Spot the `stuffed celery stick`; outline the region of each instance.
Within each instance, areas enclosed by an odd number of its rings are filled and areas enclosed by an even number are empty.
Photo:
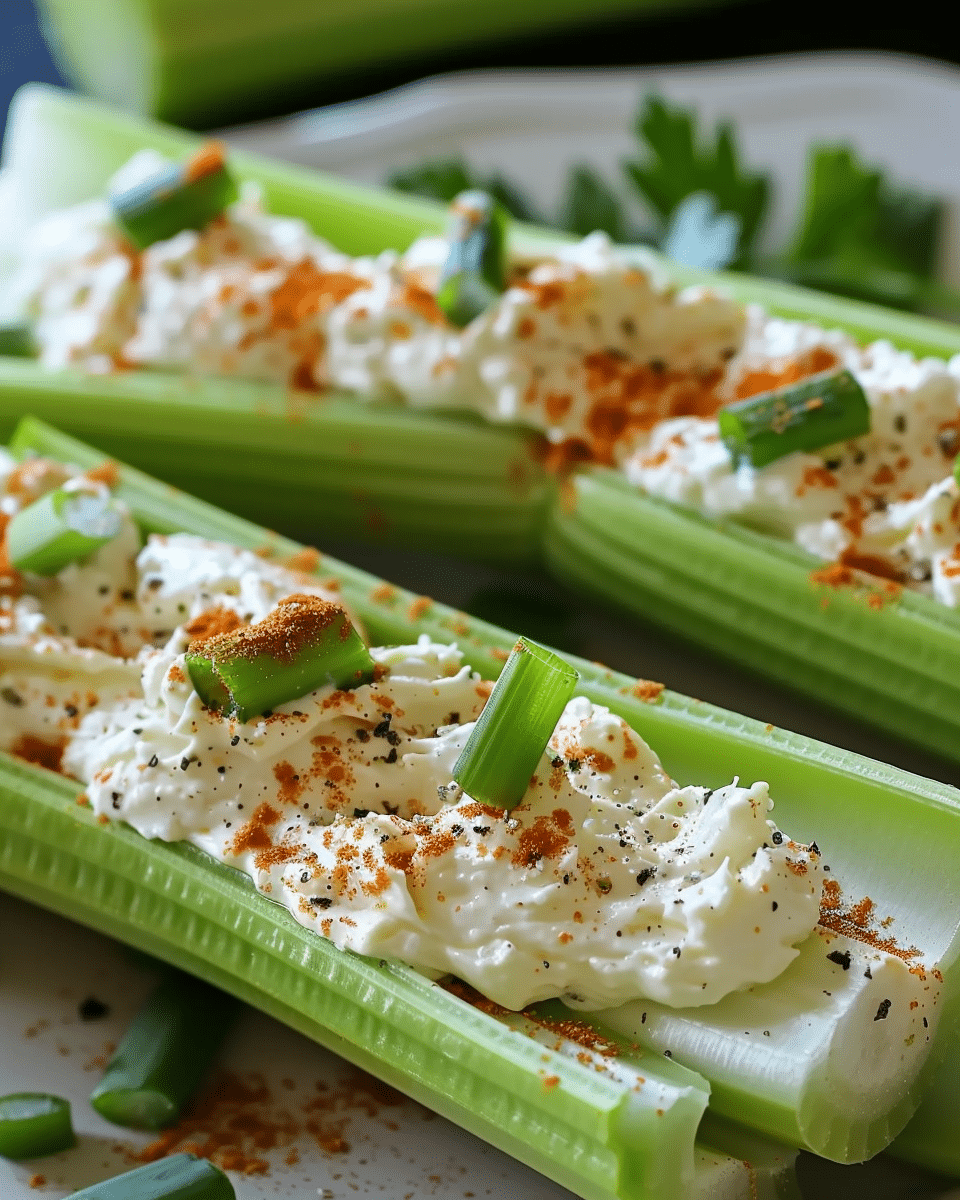
[[[517,1014],[503,1021],[393,960],[395,927],[408,926],[403,956],[425,963],[431,931],[396,890],[423,837],[422,857],[431,863],[458,834],[427,827],[466,717],[480,709],[490,688],[460,663],[456,649],[422,637],[415,645],[375,651],[374,678],[350,671],[349,691],[326,682],[306,693],[287,673],[259,715],[207,708],[188,682],[184,653],[163,669],[165,632],[227,669],[215,642],[244,627],[276,647],[268,655],[302,658],[294,613],[312,599],[330,609],[331,590],[302,573],[316,559],[305,553],[286,565],[262,556],[269,535],[194,507],[194,527],[209,533],[241,532],[261,553],[184,534],[156,536],[140,553],[129,515],[114,540],[89,554],[86,546],[54,577],[8,571],[2,647],[4,739],[19,758],[3,761],[3,885],[141,945],[227,988],[340,1051],[589,1197],[659,1197],[770,1194],[792,1157],[747,1140],[760,1159],[756,1171],[694,1141],[710,1090],[702,1076],[585,1025],[557,1026]],[[47,457],[7,470],[3,506],[10,523],[41,496],[61,486],[94,496],[112,488],[118,476],[108,467],[77,474]],[[264,899],[236,872],[181,844],[162,845],[105,818],[172,822],[164,836],[186,837],[192,811],[198,819],[193,839],[236,867],[246,858],[260,890],[278,899],[288,884],[301,892],[290,916]],[[327,919],[345,920],[344,904],[361,916],[364,887],[382,956],[345,956],[322,929]],[[460,797],[460,817],[473,822],[477,848],[504,836],[524,849],[523,821]],[[134,774],[149,784],[145,815],[121,788],[124,729],[148,755]],[[172,687],[192,710],[185,720],[152,722],[148,675],[175,707]],[[168,519],[182,524],[172,492],[143,487],[138,508],[148,529],[166,502]],[[87,778],[86,804],[77,808],[77,782],[63,777],[74,752],[92,752],[100,765]],[[390,865],[366,872],[352,840],[368,828]],[[328,835],[349,832],[333,871],[318,869]],[[162,744],[191,728],[201,736],[196,756]],[[218,851],[217,794],[233,796],[222,824],[229,851]],[[494,987],[506,998],[525,982],[514,964]],[[60,777],[22,762],[60,757]],[[308,755],[307,769],[294,770],[297,740]],[[500,855],[477,853],[477,868],[494,867]],[[785,881],[802,899],[811,889],[791,876]],[[339,661],[340,645],[321,645],[324,659]],[[301,848],[288,839],[302,811]],[[270,815],[271,801],[284,806],[283,828]],[[142,642],[138,666],[128,656],[136,641]],[[474,981],[483,982],[480,946]],[[706,1145],[724,1144],[712,1128]]]
[[[477,710],[466,665],[496,676],[514,639],[450,611],[414,600],[340,564],[320,563],[375,640],[410,645],[415,633],[429,636],[413,660],[438,655],[450,668],[425,731],[411,741],[397,709],[406,709],[425,666],[411,670],[409,651],[375,652],[382,674],[371,695],[383,701],[367,712],[361,687],[325,717],[368,732],[318,773],[316,762],[342,735],[297,752],[286,737],[313,724],[307,700],[293,700],[266,721],[243,722],[200,706],[171,654],[194,634],[176,633],[166,651],[151,649],[141,683],[127,667],[103,675],[118,691],[68,729],[63,761],[92,782],[87,791],[106,815],[142,819],[150,833],[189,838],[239,864],[248,862],[276,900],[287,894],[314,955],[335,954],[324,937],[361,951],[397,956],[468,980],[507,1010],[557,994],[610,1036],[612,1022],[656,1052],[711,1078],[716,1107],[788,1142],[849,1162],[879,1150],[907,1120],[924,1084],[923,1060],[954,987],[958,919],[936,901],[958,869],[950,850],[958,815],[952,791],[676,697],[643,700],[657,691],[580,662],[578,696],[554,733],[541,784],[549,779],[550,811],[539,814],[536,787],[518,811],[485,808],[482,820],[458,818],[455,806],[466,801],[450,775],[465,727],[442,724],[456,709],[458,722]],[[538,880],[570,843],[555,798],[576,809],[591,788],[633,795],[640,780],[646,800],[625,802],[609,865],[588,884],[575,867],[557,893],[572,898],[585,885],[596,916],[584,922],[558,909],[547,923],[549,953],[528,939],[539,903],[555,903],[535,889],[510,919],[506,943],[492,961],[481,945],[464,942],[455,909],[465,907],[478,931],[491,906],[473,896],[486,868],[476,865],[467,893],[444,871],[447,852],[484,862],[479,846],[504,837],[499,854]],[[793,863],[780,879],[804,905],[815,876],[821,925],[782,974],[773,969],[771,951],[756,949],[786,919],[767,879],[754,878],[764,916],[750,914],[748,948],[716,958],[687,935],[704,925],[716,887],[706,831],[760,822],[766,846],[756,863]],[[297,548],[128,473],[116,494],[131,504],[145,530],[181,529],[289,557]],[[160,638],[182,604],[194,622],[187,596],[169,588],[162,564],[183,542],[171,537],[144,550],[140,594],[155,606],[149,628]],[[623,888],[671,919],[666,955],[624,954]],[[319,823],[347,775],[382,784],[383,812],[353,791],[346,802],[353,819],[313,845],[308,803]],[[402,913],[384,922],[347,861],[324,865],[340,846],[381,865],[386,893],[398,892]],[[99,456],[39,425],[26,425],[14,446],[96,468]],[[68,903],[70,866],[53,889],[22,868],[24,842],[4,867],[5,885],[48,902]],[[766,789],[729,786],[735,776],[770,780],[780,822],[819,844],[813,853],[766,826]],[[435,774],[411,829],[398,827],[410,770]],[[700,845],[704,864],[680,872],[667,853],[680,849],[662,830],[698,828],[683,839]],[[107,837],[193,865],[193,857],[89,824],[90,853]],[[405,899],[404,866],[420,863],[431,901],[422,913]],[[563,952],[580,939],[597,961],[578,979]],[[14,649],[7,662],[27,698],[30,657]],[[195,970],[204,954],[189,942],[161,951]],[[121,914],[100,915],[95,902],[84,907],[85,918],[123,933]],[[224,986],[225,957],[216,955],[206,977]],[[722,1000],[733,973],[756,982]],[[234,813],[239,780],[253,797]],[[212,795],[221,833],[200,798]],[[444,932],[436,939],[423,915],[435,916]],[[31,810],[30,798],[16,806],[15,825]],[[233,751],[255,772],[235,774]],[[665,771],[694,786],[672,790]],[[87,828],[83,811],[59,819]],[[743,866],[735,875],[742,884],[760,865]],[[639,734],[660,750],[659,760],[636,739]],[[206,833],[189,833],[200,812]],[[734,922],[737,903],[718,908]],[[18,707],[26,734],[29,703]],[[460,651],[434,648],[455,638]]]

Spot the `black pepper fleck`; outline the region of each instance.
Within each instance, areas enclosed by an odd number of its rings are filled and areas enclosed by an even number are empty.
[[[98,1020],[106,1016],[110,1010],[107,1004],[93,996],[89,996],[79,1003],[78,1008],[78,1013],[82,1021],[91,1021]]]

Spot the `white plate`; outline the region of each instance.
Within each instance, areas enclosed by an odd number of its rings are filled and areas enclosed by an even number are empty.
[[[266,1174],[229,1173],[239,1200],[357,1200],[365,1196],[388,1200],[477,1197],[486,1200],[574,1200],[572,1194],[419,1105],[379,1085],[331,1053],[263,1015],[245,1007],[218,1060],[217,1076],[228,1072],[251,1089],[265,1089],[268,1098],[245,1104],[222,1103],[209,1127],[225,1136],[233,1118],[255,1120],[274,1146],[258,1151],[253,1135],[234,1134],[227,1139],[251,1160],[262,1157],[270,1166]],[[0,893],[0,1094],[24,1091],[50,1092],[70,1100],[78,1147],[43,1159],[14,1163],[0,1157],[0,1199],[8,1200],[58,1200],[73,1191],[136,1167],[131,1156],[149,1144],[153,1137],[112,1126],[92,1109],[87,1099],[110,1052],[157,979],[125,953],[117,943]],[[81,1020],[79,1005],[90,996],[106,1004],[110,1011],[98,1020]]]
[[[570,166],[581,161],[595,167],[630,200],[617,164],[637,152],[631,126],[640,100],[651,91],[697,110],[707,128],[719,120],[733,120],[746,163],[771,172],[777,189],[762,241],[764,249],[784,247],[797,218],[807,150],[812,142],[849,142],[870,163],[881,164],[899,178],[947,200],[943,276],[960,286],[960,181],[953,148],[960,144],[960,69],[896,54],[831,52],[822,54],[638,69],[483,71],[427,79],[375,97],[223,132],[227,140],[238,147],[339,173],[357,181],[380,184],[391,171],[438,158],[463,155],[472,166],[485,170],[500,169],[545,210],[554,210]]]

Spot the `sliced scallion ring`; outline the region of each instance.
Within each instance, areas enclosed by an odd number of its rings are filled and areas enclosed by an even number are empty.
[[[870,409],[864,390],[849,371],[841,370],[807,378],[789,386],[730,404],[719,411],[718,419],[721,438],[736,463],[747,463],[760,468],[795,451],[812,451],[866,434],[870,428]]]
[[[521,802],[546,746],[579,679],[579,673],[562,658],[535,642],[521,637],[514,647],[454,767],[453,778],[475,801],[510,810]]]
[[[0,1155],[15,1160],[44,1156],[72,1147],[75,1143],[69,1102],[59,1097],[43,1093],[19,1093],[0,1097]]]
[[[187,1153],[181,1153],[167,1157],[75,1192],[66,1200],[235,1200],[235,1192],[227,1176],[217,1167],[207,1160]]]
[[[441,272],[436,302],[452,323],[462,327],[488,308],[504,291],[506,276],[506,213],[489,194],[481,191],[468,191],[459,194],[451,204],[449,225],[446,233],[451,247]]]
[[[194,686],[204,705],[244,722],[273,710],[276,706],[297,699],[324,685],[347,689],[369,681],[373,673],[373,659],[343,608],[315,596],[296,594],[282,600],[271,614],[253,625],[195,642],[186,653],[186,665]]]
[[[187,229],[200,230],[222,212],[237,196],[236,185],[225,164],[225,149],[220,143],[209,142],[184,162],[168,164],[138,183],[110,196],[114,220],[137,248],[144,249],[155,242],[168,239]]]
[[[10,563],[16,570],[47,576],[56,574],[69,564],[87,558],[121,532],[122,510],[112,498],[99,492],[58,488],[16,513],[8,524],[6,532],[7,556]]]

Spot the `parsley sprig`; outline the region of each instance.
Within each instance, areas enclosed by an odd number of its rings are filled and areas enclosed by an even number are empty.
[[[864,163],[850,145],[814,145],[809,152],[803,198],[794,235],[778,254],[763,256],[756,247],[774,187],[769,174],[748,166],[742,159],[733,126],[722,122],[710,131],[700,127],[696,113],[649,95],[640,105],[634,124],[638,154],[620,164],[622,179],[615,185],[587,165],[574,166],[554,212],[542,212],[502,174],[483,177],[458,158],[432,162],[392,175],[388,182],[398,189],[447,202],[465,188],[489,190],[514,217],[584,235],[599,228],[619,242],[643,242],[688,265],[713,269],[730,268],[792,281],[827,291],[905,309],[960,317],[960,294],[938,283],[935,274],[943,220],[943,201],[892,181],[879,168]],[[636,220],[637,203],[648,216],[647,227]]]

